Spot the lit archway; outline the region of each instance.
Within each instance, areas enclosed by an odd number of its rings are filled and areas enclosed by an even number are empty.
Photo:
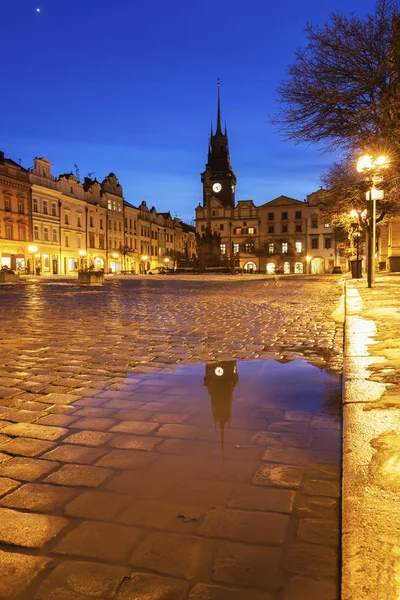
[[[300,274],[304,273],[304,266],[302,262],[296,262],[294,266],[294,273],[296,274]]]
[[[321,274],[325,272],[324,268],[325,264],[324,259],[323,259],[319,257],[313,257],[311,261],[310,266],[311,274]]]
[[[275,273],[276,268],[275,263],[271,262],[266,264],[266,272],[271,275]]]
[[[254,262],[250,261],[249,261],[244,265],[243,270],[249,273],[255,273],[256,271],[256,266]]]

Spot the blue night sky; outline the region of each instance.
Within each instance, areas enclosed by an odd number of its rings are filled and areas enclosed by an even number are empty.
[[[15,0],[2,3],[1,18],[2,91],[1,95],[0,150],[14,160],[22,159],[23,166],[32,167],[34,156],[46,156],[53,164],[53,175],[73,171],[76,163],[82,178],[92,171],[100,181],[111,171],[116,172],[128,201],[137,205],[143,200],[161,212],[169,210],[187,222],[194,218],[194,209],[202,199],[200,176],[205,167],[210,121],[216,119],[217,77],[221,78],[222,118],[227,120],[232,165],[238,179],[236,199],[253,199],[257,206],[283,194],[302,200],[320,186],[320,176],[335,159],[332,155],[319,156],[316,147],[294,146],[281,140],[267,120],[275,111],[276,90],[298,48],[304,46],[304,27],[306,23],[325,24],[331,12],[373,12],[374,0],[337,0],[327,3],[315,0],[283,0],[272,3],[265,0],[200,0],[183,0],[136,2],[129,0],[42,0],[38,1]]]

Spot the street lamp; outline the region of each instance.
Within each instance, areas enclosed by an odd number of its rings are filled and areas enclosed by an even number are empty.
[[[113,263],[114,261],[114,274],[116,274],[116,269],[117,259],[119,258],[119,254],[115,252],[113,253],[112,254],[112,258],[114,259]]]
[[[368,155],[362,155],[357,162],[357,171],[367,175],[370,188],[366,195],[367,201],[371,201],[369,208],[368,257],[368,288],[371,288],[375,278],[375,263],[376,241],[376,199],[383,199],[383,191],[375,188],[375,184],[382,181],[381,171],[389,166],[389,162],[388,158],[382,155],[375,157]]]
[[[168,258],[165,258],[164,260],[165,266],[168,270],[169,264],[170,259]]]
[[[359,253],[359,249],[362,227],[362,221],[367,217],[367,211],[364,209],[363,211],[354,209],[350,210],[350,217],[357,219],[357,222],[350,225],[352,229],[350,235],[352,235],[353,241],[353,246],[355,242],[356,248],[356,261],[350,260],[351,263],[352,277],[357,279],[362,278],[362,258],[360,259]]]
[[[31,245],[28,247],[28,251],[31,255],[31,272],[34,276],[34,256],[37,252],[38,250],[37,246],[33,245]]]

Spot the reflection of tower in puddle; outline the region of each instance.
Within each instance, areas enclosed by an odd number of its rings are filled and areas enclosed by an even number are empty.
[[[224,440],[225,426],[230,424],[233,392],[235,388],[238,378],[236,363],[235,359],[230,361],[223,361],[206,363],[206,371],[203,385],[207,386],[211,399],[211,403],[215,428],[219,425],[221,434],[222,452],[222,456],[224,451]]]

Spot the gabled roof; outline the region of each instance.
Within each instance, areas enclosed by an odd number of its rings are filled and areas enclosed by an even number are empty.
[[[260,206],[259,208],[264,207],[285,206],[293,206],[304,205],[304,202],[283,195],[280,196]]]

